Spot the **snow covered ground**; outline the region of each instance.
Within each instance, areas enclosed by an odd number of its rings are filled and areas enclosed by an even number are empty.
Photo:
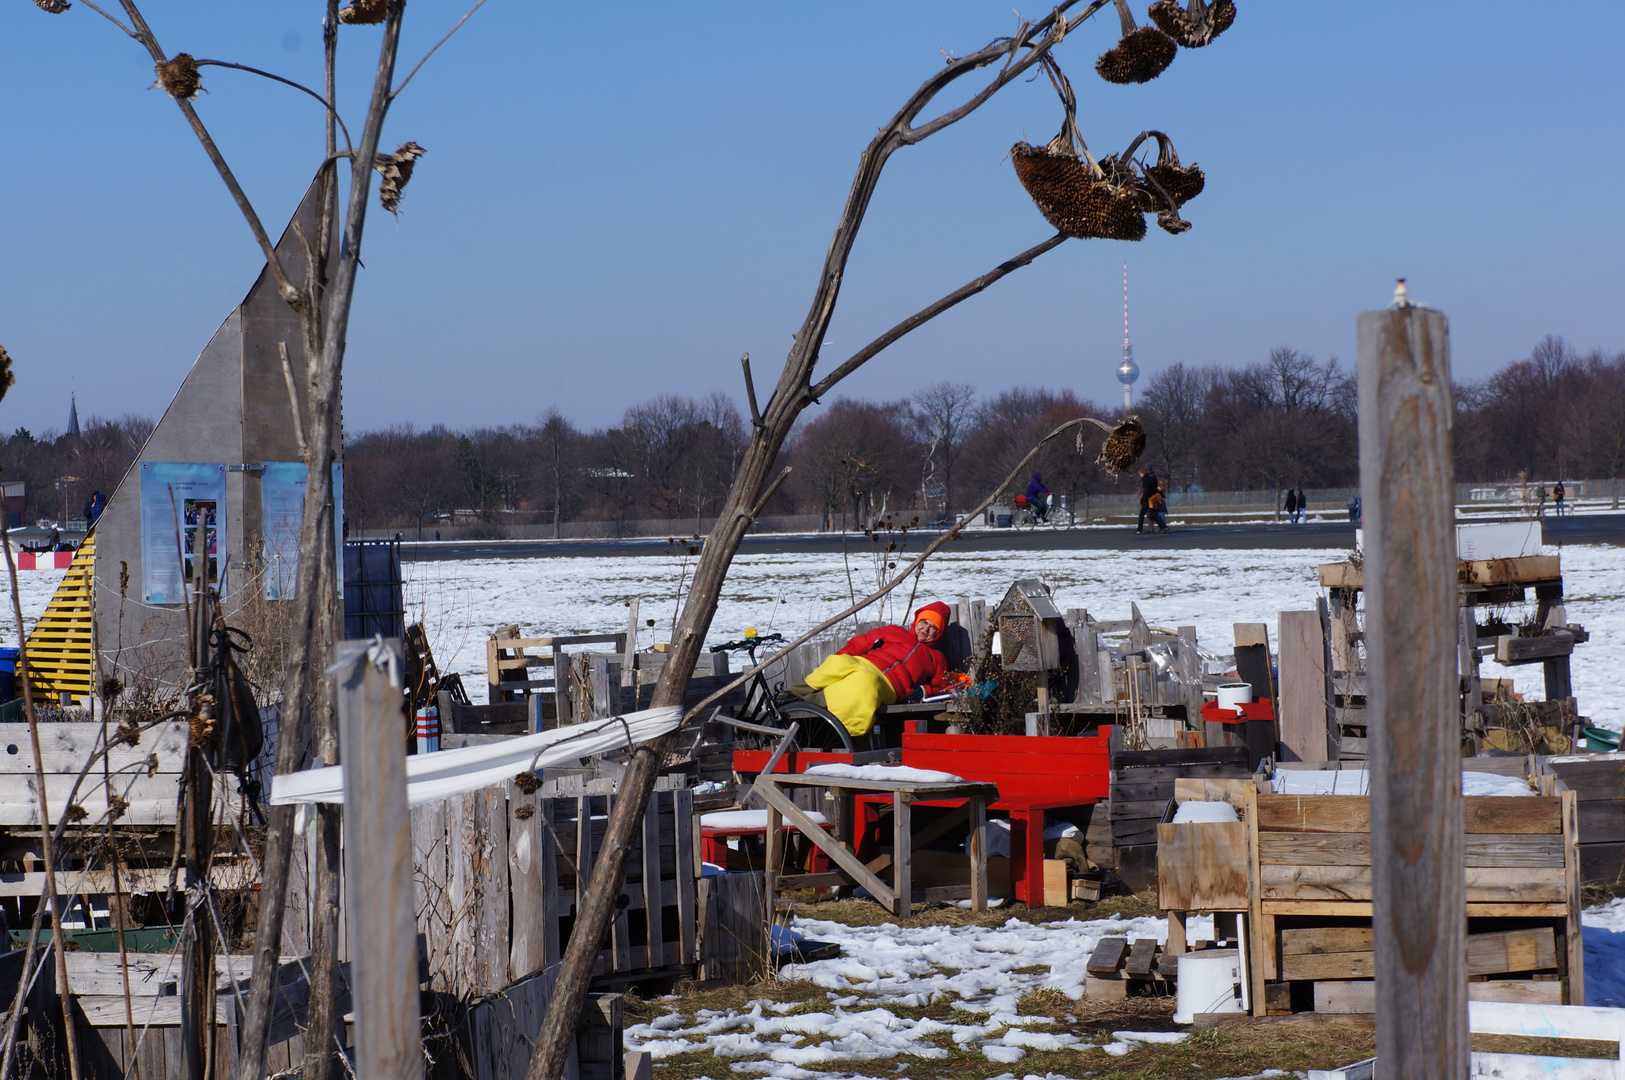
[[[1123,1055],[1143,1043],[1177,1041],[1183,1033],[1118,1031],[1103,1039],[1058,1030],[1049,1016],[1020,1016],[1016,1003],[1029,991],[1049,987],[1076,999],[1083,997],[1086,962],[1100,938],[1112,935],[1165,940],[1166,924],[1161,918],[1110,919],[1033,924],[1011,919],[1001,926],[920,927],[904,929],[890,923],[866,928],[798,917],[793,929],[809,938],[840,943],[844,955],[834,959],[783,967],[781,978],[810,981],[826,989],[825,1002],[776,1002],[763,997],[738,1010],[683,1012],[679,998],[667,999],[668,1015],[625,1029],[627,1048],[647,1050],[657,1061],[685,1053],[710,1052],[728,1072],[796,1080],[832,1080],[854,1076],[851,1068],[930,1075],[929,1062],[949,1056],[948,1045],[981,1051],[990,1063],[1006,1065],[1019,1061],[1029,1049],[1077,1051],[1080,1072],[1086,1071],[1092,1054]],[[941,1001],[971,1021],[957,1023],[897,1015],[894,1008],[915,1009]]]
[[[1049,583],[1060,608],[1083,607],[1101,619],[1127,619],[1131,600],[1154,626],[1195,625],[1203,647],[1228,653],[1235,621],[1266,622],[1273,633],[1280,610],[1313,610],[1320,563],[1344,559],[1345,549],[1179,551],[1166,549],[956,552],[950,544],[925,567],[914,604],[963,595],[997,602],[1015,578],[1036,576]],[[460,672],[475,701],[485,697],[485,639],[496,628],[516,624],[524,635],[608,633],[626,629],[626,602],[638,598],[642,621],[640,646],[668,640],[679,597],[692,577],[693,556],[673,555],[495,559],[406,563],[406,602],[410,613],[424,622],[441,671]],[[796,636],[876,588],[876,561],[871,553],[792,555],[744,554],[735,559],[710,635],[713,641],[737,638],[747,625]],[[1586,626],[1592,637],[1573,654],[1573,683],[1583,713],[1609,728],[1625,730],[1625,606],[1625,547],[1591,545],[1562,548],[1568,619]],[[60,571],[25,571],[18,574],[25,620],[38,618],[61,576]],[[1515,678],[1521,688],[1542,695],[1539,665],[1505,670],[1489,662],[1484,674]],[[902,619],[912,584],[903,586],[874,618]],[[8,604],[3,606],[0,634],[13,641],[15,633]]]
[[[926,566],[914,604],[963,595],[997,602],[1016,577],[1036,576],[1050,584],[1059,607],[1083,607],[1101,619],[1127,619],[1131,600],[1154,626],[1195,625],[1202,646],[1228,653],[1235,621],[1266,622],[1273,632],[1281,610],[1313,610],[1318,589],[1318,564],[1346,558],[1344,549],[1179,551],[1146,547],[1127,551],[956,552],[949,545]],[[676,556],[585,557],[408,563],[407,606],[424,619],[441,670],[461,672],[472,696],[483,701],[486,636],[496,627],[517,624],[525,635],[605,633],[625,630],[627,601],[638,598],[641,618],[656,620],[639,635],[641,645],[668,640],[679,593],[691,575],[693,558]],[[797,555],[744,554],[735,559],[712,629],[712,641],[737,638],[747,625],[796,636],[875,588],[874,557],[820,553]],[[1572,546],[1562,549],[1568,619],[1586,626],[1592,638],[1574,654],[1573,679],[1582,712],[1607,727],[1625,728],[1625,646],[1625,547]],[[1491,662],[1484,673],[1512,678],[1538,696],[1542,694],[1539,665],[1502,672]],[[910,585],[904,585],[878,618],[903,619]]]

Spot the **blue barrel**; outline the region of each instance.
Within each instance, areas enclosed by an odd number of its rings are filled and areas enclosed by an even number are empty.
[[[17,699],[16,667],[20,652],[19,648],[0,648],[0,704]]]

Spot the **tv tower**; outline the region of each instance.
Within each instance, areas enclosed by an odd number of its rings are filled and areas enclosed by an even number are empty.
[[[1127,265],[1125,260],[1123,268],[1124,312],[1124,334],[1121,361],[1115,369],[1117,377],[1124,387],[1124,409],[1129,412],[1132,408],[1132,386],[1139,376],[1139,368],[1134,359],[1129,333],[1128,304],[1128,282]]]

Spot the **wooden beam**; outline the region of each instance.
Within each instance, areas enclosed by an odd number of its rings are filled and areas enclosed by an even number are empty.
[[[854,880],[867,889],[884,906],[891,909],[894,905],[895,897],[893,890],[867,869],[854,853],[828,834],[822,826],[814,822],[777,786],[776,778],[764,775],[755,782],[754,791],[766,801],[771,811],[775,809]]]
[[[423,1076],[411,834],[401,730],[403,699],[400,642],[340,642],[335,674],[345,791],[345,869],[349,883],[351,954],[353,958],[357,1075],[388,1080],[406,1080]]]
[[[1390,309],[1358,316],[1358,411],[1367,629],[1373,900],[1376,955],[1378,1055],[1387,1078],[1464,1077],[1469,1067],[1465,950],[1465,886],[1456,653],[1457,557],[1454,531],[1451,388],[1447,321],[1441,313],[1402,302]]]

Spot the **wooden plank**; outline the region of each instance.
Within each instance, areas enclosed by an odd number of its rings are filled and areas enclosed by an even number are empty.
[[[1125,976],[1139,978],[1148,978],[1152,976],[1155,959],[1159,946],[1156,940],[1151,938],[1139,938],[1131,944],[1128,956],[1123,966]]]
[[[1490,560],[1459,560],[1458,575],[1463,583],[1479,586],[1489,586],[1536,583],[1561,579],[1560,555],[1534,555]]]
[[[822,826],[812,821],[778,786],[779,777],[758,778],[755,790],[765,801],[774,806],[805,836],[828,855],[834,863],[870,892],[884,906],[892,909],[895,898],[893,890],[867,869],[854,853],[828,834]]]
[[[699,872],[696,859],[698,846],[696,840],[699,823],[698,816],[693,813],[691,789],[685,786],[672,792],[674,820],[677,824],[675,839],[676,857],[675,877],[677,896],[679,936],[679,963],[688,964],[697,961],[695,941],[696,914],[695,899],[695,880]],[[684,829],[680,824],[685,821],[692,822],[693,828]]]
[[[1374,949],[1372,928],[1340,926],[1291,929],[1281,930],[1279,936],[1280,951],[1283,956],[1316,953],[1370,952]]]
[[[446,801],[449,839],[448,852],[451,953],[450,992],[458,996],[478,996],[479,979],[475,958],[479,948],[479,877],[482,840],[478,829],[478,811],[483,802],[478,791],[453,796]]]
[[[1369,866],[1293,866],[1264,864],[1260,869],[1262,899],[1367,900],[1372,898],[1372,874]],[[1564,870],[1549,868],[1531,868],[1512,871],[1500,868],[1469,868],[1465,870],[1467,902],[1498,902],[1549,903],[1562,901],[1565,896]]]
[[[1112,770],[1145,767],[1192,766],[1222,764],[1246,767],[1245,749],[1236,747],[1207,747],[1201,748],[1137,751],[1114,751],[1110,756]]]
[[[1560,797],[1563,818],[1566,855],[1565,880],[1568,908],[1564,929],[1566,945],[1565,967],[1569,985],[1569,1001],[1575,1004],[1583,1004],[1586,1000],[1585,977],[1585,960],[1581,914],[1583,902],[1580,885],[1577,812],[1578,796],[1573,790],[1563,790]]]
[[[1375,964],[1375,952],[1339,952],[1335,953],[1309,953],[1282,955],[1280,962],[1280,978],[1287,981],[1310,980],[1335,980],[1368,979],[1373,976]]]
[[[359,1076],[404,1079],[422,1072],[418,959],[414,929],[412,841],[408,805],[405,755],[400,736],[404,695],[399,642],[339,642],[335,678],[345,797],[344,871],[348,882],[367,886],[350,888],[348,897],[356,1039],[356,1068]]]
[[[1144,819],[1148,818],[1160,820],[1167,807],[1167,803],[1172,796],[1172,792],[1165,798],[1127,802],[1121,802],[1114,799],[1109,805],[1109,816],[1114,822],[1123,819]]]
[[[1371,845],[1369,833],[1293,833],[1273,832],[1259,834],[1259,849],[1261,864],[1280,864],[1344,866],[1371,865]],[[1465,860],[1468,867],[1562,867],[1565,855],[1561,835],[1473,834],[1464,838]]]
[[[1365,581],[1371,756],[1375,922],[1386,930],[1376,941],[1376,972],[1384,991],[1376,1002],[1377,1034],[1385,1076],[1466,1076],[1470,1057],[1464,963],[1464,898],[1461,822],[1459,683],[1455,652],[1457,595],[1454,487],[1450,428],[1453,417],[1447,319],[1436,310],[1402,304],[1387,309],[1357,316],[1359,457],[1364,519],[1364,564],[1374,575]]]
[[[1488,933],[1470,934],[1467,939],[1467,962],[1469,974],[1474,976],[1515,973],[1558,968],[1556,936],[1552,927],[1547,926]]]
[[[911,913],[913,889],[912,882],[912,804],[901,791],[893,794],[893,840],[894,862],[893,878],[895,893],[894,914],[901,918],[907,918]],[[1037,868],[1029,868],[1030,873]]]
[[[1157,828],[1159,905],[1163,910],[1248,910],[1250,906],[1248,824],[1241,821],[1180,824],[1159,824]]]
[[[534,793],[527,795],[511,781],[506,784],[508,822],[508,872],[511,926],[509,945],[508,979],[513,982],[545,966],[542,939],[551,894],[543,895],[538,855],[540,851],[538,800]]]
[[[437,992],[450,992],[450,981],[452,938],[452,913],[447,848],[446,801],[437,801],[411,810],[415,869],[414,892],[418,932],[424,935],[431,977],[430,988]]]
[[[1370,1014],[1376,1011],[1375,983],[1368,979],[1364,981],[1316,981],[1313,989],[1314,1011],[1318,1014]]]
[[[645,905],[643,921],[646,939],[644,966],[649,967],[659,966],[664,957],[664,909],[660,894],[660,842],[658,825],[660,808],[663,804],[670,810],[672,793],[668,791],[655,791],[650,794],[642,823],[641,850],[643,877],[641,884]]]
[[[120,742],[111,749],[106,758],[106,767],[111,771],[138,770],[144,773],[155,764],[155,772],[177,774],[183,771],[189,735],[188,723],[184,721],[166,721],[143,731],[135,746]],[[99,722],[65,722],[40,725],[41,757],[46,774],[77,775],[89,756],[100,744],[103,727]],[[0,775],[33,776],[34,768],[28,724],[0,723]],[[99,761],[91,771],[99,776],[104,765]],[[156,755],[156,763],[149,761]]]
[[[559,924],[559,918],[566,911],[567,896],[560,890],[558,868],[561,854],[555,820],[566,804],[566,799],[544,798],[538,802],[538,860],[540,872],[541,915],[542,919],[540,946],[544,966],[552,965],[562,958]]]
[[[1086,964],[1087,973],[1096,977],[1114,977],[1125,960],[1129,949],[1127,937],[1113,936],[1100,939]]]
[[[967,838],[967,849],[971,865],[970,898],[973,911],[980,912],[986,910],[988,898],[988,830],[985,800],[973,799],[968,801],[969,817],[969,834]]]
[[[1502,979],[1470,982],[1467,987],[1469,1000],[1528,1004],[1563,1005],[1563,982],[1559,980]]]
[[[1367,796],[1324,795],[1259,795],[1259,831],[1287,831],[1349,833],[1369,831],[1370,810]],[[1477,796],[1464,800],[1465,833],[1514,834],[1562,834],[1561,809],[1555,797]]]
[[[1069,905],[1071,899],[1068,887],[1068,863],[1064,860],[1045,859],[1043,866],[1043,879],[1042,883],[1043,907],[1064,907]]]

